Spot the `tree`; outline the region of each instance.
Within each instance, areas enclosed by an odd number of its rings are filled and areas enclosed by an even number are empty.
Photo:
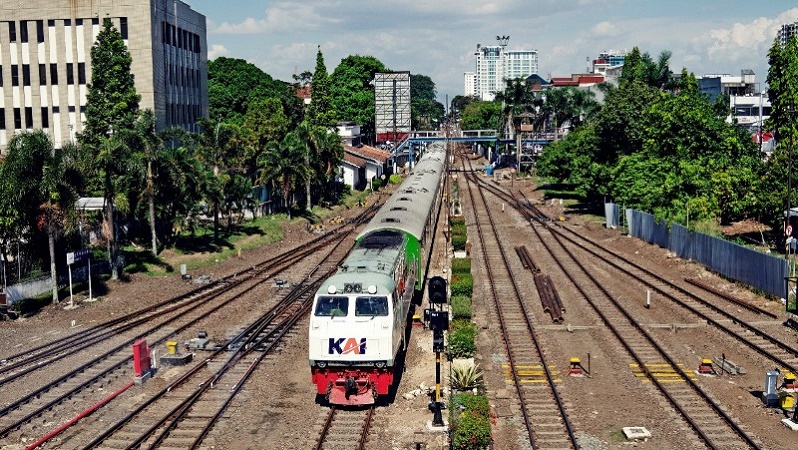
[[[410,74],[410,81],[411,111],[412,118],[411,119],[415,129],[433,129],[435,124],[442,123],[445,112],[444,106],[435,99],[437,94],[435,84],[429,76],[417,74]]]
[[[105,221],[105,229],[108,242],[112,279],[118,279],[118,258],[119,248],[116,236],[114,218],[114,205],[117,189],[118,178],[126,172],[125,168],[129,157],[129,150],[122,139],[115,137],[133,129],[140,98],[135,89],[134,79],[131,69],[132,58],[121,35],[114,27],[110,18],[104,18],[103,26],[91,51],[92,75],[87,94],[86,111],[87,122],[83,131],[78,137],[80,144],[96,152],[96,172],[102,181],[102,191],[106,202]]]
[[[783,48],[778,39],[774,40],[768,54],[770,67],[767,78],[768,88],[767,94],[772,106],[771,114],[766,124],[767,128],[774,131],[777,146],[769,163],[771,170],[766,181],[773,191],[767,190],[763,192],[763,202],[769,205],[771,222],[774,227],[781,228],[782,215],[778,214],[774,216],[774,212],[796,205],[796,197],[792,191],[792,165],[794,158],[793,152],[798,138],[798,129],[794,126],[798,116],[798,37],[792,35]],[[784,199],[788,201],[784,206]]]
[[[460,128],[466,130],[490,129],[494,130],[498,129],[501,112],[501,105],[495,102],[481,101],[475,101],[468,104],[461,113]]]
[[[148,217],[150,229],[151,245],[151,252],[154,258],[158,253],[155,206],[156,188],[154,166],[157,162],[164,142],[155,130],[155,114],[148,109],[140,112],[135,122],[128,144],[133,149],[133,154],[144,160],[146,182],[143,193],[147,203]]]
[[[206,198],[212,205],[214,221],[214,242],[219,240],[219,217],[221,204],[224,200],[224,181],[221,174],[235,165],[233,155],[237,154],[235,136],[240,133],[235,125],[218,121],[213,127],[206,123],[201,134],[197,151],[197,158],[209,168],[212,178],[206,180],[204,192]]]
[[[468,96],[456,95],[451,101],[450,109],[449,114],[449,119],[456,122],[460,120],[460,115],[467,105],[478,100],[475,96]]]
[[[241,59],[220,57],[208,62],[208,85],[210,126],[214,126],[219,121],[223,121],[240,126],[252,103],[269,98],[278,99],[283,106],[285,115],[289,118],[290,123],[295,124],[301,120],[303,112],[303,106],[300,99],[296,96],[295,88],[287,83],[274,79],[253,64]]]
[[[619,82],[622,86],[627,83],[636,81],[663,90],[670,90],[673,86],[673,74],[669,67],[669,63],[672,53],[666,50],[661,52],[656,63],[648,53],[641,53],[639,47],[634,47],[632,51],[626,55],[622,72]]]
[[[254,180],[256,163],[260,155],[264,151],[269,142],[280,142],[289,130],[290,122],[279,99],[273,98],[256,99],[250,104],[241,127],[238,131],[240,139],[244,147],[241,163],[247,173],[252,173]]]
[[[306,116],[309,123],[315,126],[321,126],[326,128],[335,126],[336,121],[330,103],[330,78],[325,65],[323,56],[319,46],[317,53],[315,70],[310,84],[311,88],[311,102],[306,111]]]
[[[17,218],[19,225],[30,230],[39,230],[47,234],[50,260],[52,303],[58,303],[55,242],[58,237],[69,224],[73,223],[76,215],[75,204],[78,198],[78,191],[82,186],[84,180],[73,164],[76,148],[73,144],[69,144],[60,149],[55,148],[48,135],[40,130],[13,135],[8,145],[8,154],[4,163],[1,167],[0,175],[9,189],[2,193],[21,213]]]
[[[389,71],[382,62],[371,56],[354,55],[344,58],[334,70],[330,80],[330,105],[336,120],[350,120],[359,124],[364,135],[373,136],[375,132],[375,91],[372,83],[376,74]]]
[[[258,183],[265,185],[271,185],[279,187],[290,219],[293,202],[293,193],[299,184],[309,178],[312,173],[311,169],[304,164],[307,153],[307,145],[297,132],[289,132],[281,142],[277,143],[273,142],[269,144],[267,151],[261,154],[258,162],[259,174]]]
[[[302,122],[299,127],[295,130],[301,141],[307,143],[307,148],[303,149],[305,153],[305,165],[310,169],[309,176],[306,181],[306,209],[309,213],[312,208],[311,186],[314,178],[325,189],[334,175],[333,169],[338,167],[343,157],[343,147],[340,136],[335,132],[321,126],[314,126],[307,122]]]

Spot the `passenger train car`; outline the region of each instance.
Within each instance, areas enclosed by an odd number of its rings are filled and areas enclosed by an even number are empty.
[[[431,144],[409,175],[357,237],[355,246],[334,275],[324,281],[315,295],[309,326],[309,359],[313,382],[317,388],[317,394],[330,404],[347,405],[366,405],[375,403],[378,397],[386,395],[394,382],[395,360],[402,349],[410,304],[416,292],[421,291],[440,205],[446,159],[444,143]]]

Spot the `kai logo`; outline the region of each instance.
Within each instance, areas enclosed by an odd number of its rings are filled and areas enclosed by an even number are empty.
[[[329,338],[328,353],[331,354],[351,354],[349,353],[358,354],[366,354],[366,345],[367,339],[362,337],[359,341],[355,338]]]

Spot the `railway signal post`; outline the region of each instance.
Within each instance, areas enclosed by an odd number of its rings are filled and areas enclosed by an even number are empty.
[[[436,356],[436,382],[435,401],[430,405],[433,412],[432,426],[445,426],[442,416],[441,387],[441,352],[445,351],[444,344],[444,331],[448,330],[449,322],[448,311],[444,311],[442,305],[447,303],[447,284],[445,279],[439,276],[434,276],[428,282],[428,288],[430,308],[426,309],[424,313],[428,323],[433,332],[433,350]]]

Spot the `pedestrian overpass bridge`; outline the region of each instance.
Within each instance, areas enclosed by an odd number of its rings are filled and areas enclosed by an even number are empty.
[[[409,150],[415,144],[449,141],[449,142],[470,143],[494,143],[497,147],[500,145],[516,145],[516,138],[511,135],[499,135],[496,130],[432,130],[428,131],[411,131],[405,139],[398,143],[392,151],[391,157],[394,158],[400,155],[409,154],[412,161],[413,155]],[[536,133],[534,138],[527,139],[523,139],[523,145],[533,146],[538,145],[544,146],[550,143],[554,137],[552,133],[542,134]]]

